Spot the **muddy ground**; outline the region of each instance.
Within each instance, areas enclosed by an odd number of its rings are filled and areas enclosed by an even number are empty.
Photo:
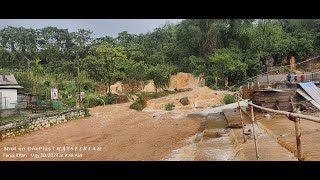
[[[86,118],[82,118],[30,133],[17,137],[5,139],[0,143],[0,160],[181,160],[189,159],[185,157],[174,156],[174,151],[189,144],[196,135],[200,128],[201,120],[197,119],[187,118],[187,114],[210,107],[216,103],[220,103],[224,92],[214,92],[207,87],[203,87],[192,91],[175,94],[165,97],[148,101],[148,106],[142,113],[135,110],[129,109],[130,103],[102,106],[90,109],[91,117]],[[184,107],[178,104],[179,98],[188,96],[191,102],[198,101],[201,107],[194,107],[194,103]],[[162,105],[172,100],[176,105],[176,110],[170,111],[165,111]],[[79,151],[80,147],[84,147],[91,148],[91,150]],[[12,147],[17,149],[7,149]],[[78,150],[74,150],[77,146]]]
[[[147,101],[147,107],[141,112],[130,109],[130,103],[102,106],[89,109],[92,116],[74,120],[45,129],[40,130],[16,137],[5,139],[0,142],[0,160],[8,161],[13,160],[29,160],[33,161],[44,160],[97,160],[101,161],[118,160],[132,161],[137,160],[147,161],[152,160],[169,160],[177,161],[182,160],[211,161],[256,161],[256,156],[253,136],[249,135],[245,144],[243,140],[243,129],[226,129],[227,124],[239,121],[239,112],[233,110],[219,114],[213,114],[201,119],[190,118],[186,116],[192,112],[200,111],[215,105],[219,105],[224,94],[230,92],[218,91],[213,91],[206,87],[202,87],[187,92],[183,92]],[[294,130],[294,124],[284,116],[271,114],[269,119],[262,113],[256,113],[255,117],[257,121],[256,132],[260,160],[267,161],[296,161],[296,148]],[[307,160],[320,160],[319,146],[320,130],[320,123],[301,120],[303,158]],[[244,115],[245,131],[252,129],[252,120]],[[175,104],[175,109],[171,111],[164,111],[164,105],[171,102]],[[188,106],[182,106],[179,102],[179,98],[188,97],[190,102]],[[319,114],[312,114],[318,117]]]

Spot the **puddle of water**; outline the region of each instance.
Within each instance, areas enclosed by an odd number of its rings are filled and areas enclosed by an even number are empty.
[[[203,135],[203,133],[199,133],[201,134],[196,134],[193,136],[189,137],[186,141],[187,145],[175,150],[173,150],[169,156],[163,159],[163,160],[168,161],[193,161],[194,159],[197,146],[197,145],[195,142],[199,137]]]
[[[163,159],[163,160],[168,161],[193,161],[195,156],[196,148],[196,144],[194,143],[172,151],[168,158]]]
[[[227,148],[222,149],[211,149],[205,150],[205,153],[207,157],[211,160],[222,161],[230,161],[232,157],[231,158],[232,152],[232,148]]]

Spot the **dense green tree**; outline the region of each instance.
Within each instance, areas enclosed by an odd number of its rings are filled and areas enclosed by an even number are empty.
[[[214,86],[217,76],[221,82],[220,86],[225,86],[222,80],[227,79],[230,85],[239,84],[248,77],[252,77],[266,70],[265,59],[271,57],[275,60],[274,65],[283,65],[283,60],[294,56],[298,62],[319,54],[320,46],[320,20],[316,19],[193,19],[186,19],[177,24],[166,23],[146,33],[136,35],[125,31],[119,33],[117,37],[103,37],[93,38],[90,30],[80,29],[75,32],[55,27],[45,27],[41,29],[8,26],[0,29],[0,62],[1,68],[6,68],[18,74],[27,74],[31,78],[35,78],[36,70],[33,65],[40,66],[50,77],[56,81],[68,80],[74,82],[77,75],[77,67],[78,59],[81,59],[80,66],[81,76],[85,75],[93,81],[107,83],[108,87],[117,80],[126,80],[133,84],[141,80],[154,79],[157,87],[164,86],[169,74],[178,71],[193,73],[197,75],[204,74],[208,86]],[[42,81],[37,83],[25,84],[27,91],[34,89],[43,82],[42,74],[38,76]],[[32,60],[40,59],[36,62]],[[21,75],[18,79],[23,79]]]
[[[106,94],[110,94],[111,92],[110,86],[119,74],[117,71],[116,66],[116,62],[119,61],[124,60],[127,58],[125,54],[124,49],[123,47],[111,47],[113,46],[107,43],[104,43],[99,46],[98,46],[96,50],[99,60],[103,62],[103,66],[102,67],[104,71],[105,80],[106,84]],[[107,89],[109,89],[109,92],[107,92]]]
[[[215,77],[217,77],[224,80],[225,86],[229,86],[228,85],[229,82],[233,84],[240,81],[244,80],[246,77],[246,72],[248,67],[246,63],[242,62],[242,56],[240,50],[237,48],[231,47],[233,48],[228,48],[220,49],[214,54],[209,58],[212,63],[212,71]]]
[[[148,67],[144,62],[144,61],[137,62],[137,63],[133,61],[126,61],[127,67],[125,71],[126,76],[126,80],[132,88],[132,92],[133,90],[133,88],[138,85],[138,83],[144,80],[145,80],[146,74]]]
[[[170,74],[174,71],[174,67],[165,64],[161,64],[161,65],[152,66],[148,68],[146,76],[148,79],[152,79],[154,82],[155,87],[156,89],[156,93],[158,88],[165,87],[168,85],[169,81]]]

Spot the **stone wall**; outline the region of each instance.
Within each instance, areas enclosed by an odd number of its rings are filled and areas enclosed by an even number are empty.
[[[277,74],[275,75],[269,75],[269,82],[272,83],[283,82],[287,82],[287,74]],[[320,81],[320,72],[316,72],[312,73],[311,72],[307,72],[305,75],[305,82],[313,81],[317,82]],[[259,82],[261,84],[268,84],[267,75],[262,75],[264,76],[260,76],[257,78],[257,82]],[[300,82],[300,79],[301,73],[297,73],[298,82]],[[295,74],[291,74],[292,78],[290,79],[293,79],[294,75]]]
[[[84,113],[83,109],[71,109],[73,110],[69,110],[61,112],[46,113],[37,115],[19,120],[5,125],[0,126],[0,140],[3,139],[7,137],[12,137],[20,135],[25,133],[34,131],[39,129],[48,128],[48,127],[75,119],[78,117],[84,117]]]

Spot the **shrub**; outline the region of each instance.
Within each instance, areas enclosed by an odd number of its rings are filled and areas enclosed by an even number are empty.
[[[76,103],[76,99],[72,98],[66,98],[68,99],[63,99],[63,102],[66,106],[71,107],[75,107]]]
[[[172,111],[174,109],[175,105],[172,103],[167,103],[165,106],[165,110],[168,111]]]
[[[138,96],[137,100],[130,105],[131,110],[132,109],[136,109],[135,110],[139,111],[143,110],[146,106],[146,101],[143,95],[138,95]]]
[[[92,115],[89,113],[89,109],[86,107],[84,107],[84,114],[85,112],[84,117],[87,117]]]
[[[89,97],[84,97],[82,103],[83,103],[83,107],[86,108],[90,107],[89,106]]]
[[[131,109],[134,109],[138,111],[142,111],[144,107],[142,105],[135,101],[136,102],[133,102],[130,106]]]
[[[159,94],[154,92],[150,93],[144,93],[141,95],[149,97],[150,99],[154,99],[159,97]]]
[[[63,103],[60,101],[53,101],[52,104],[52,109],[54,110],[58,110],[63,109]]]
[[[108,94],[108,95],[100,97],[100,98],[104,100],[105,104],[115,104],[117,99],[117,96],[113,94]]]
[[[210,85],[209,87],[213,90],[218,90],[219,88],[215,85]]]
[[[226,104],[230,104],[236,102],[236,99],[234,95],[229,94],[225,94],[223,98],[223,102]]]
[[[240,90],[240,88],[238,87],[233,86],[229,88],[229,91],[235,92]]]
[[[91,97],[89,97],[88,102],[88,107],[91,107],[89,108],[97,106],[104,105],[103,100],[97,97],[93,96]]]
[[[86,96],[83,100],[83,106],[86,107],[92,108],[92,107],[105,105],[110,104],[115,104],[117,101],[117,96],[114,94],[109,94],[111,95],[107,94],[109,95],[95,96]]]

